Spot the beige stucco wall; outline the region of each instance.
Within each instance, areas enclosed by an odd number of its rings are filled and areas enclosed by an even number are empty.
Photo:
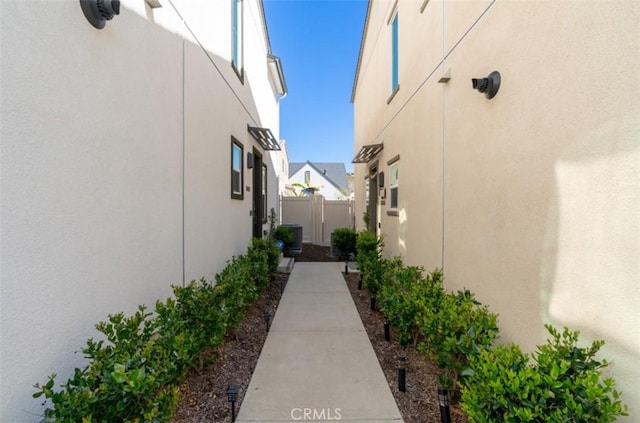
[[[380,228],[386,239],[386,255],[402,254],[407,262],[432,267],[443,265],[448,289],[470,288],[499,315],[503,342],[515,341],[530,351],[547,337],[543,324],[549,322],[581,330],[585,339],[604,339],[607,343],[602,355],[614,361],[611,370],[633,411],[627,421],[640,420],[640,394],[638,390],[640,351],[640,222],[637,211],[640,207],[640,67],[640,4],[634,1],[604,2],[430,1],[423,13],[419,11],[422,2],[400,1],[400,90],[390,103],[390,33],[387,22],[393,2],[373,1],[354,95],[356,152],[362,145],[384,142],[379,169],[388,172],[387,160],[400,153],[400,216],[386,216],[386,206],[381,206]],[[471,78],[486,77],[493,69],[501,72],[503,81],[499,94],[490,101],[471,87]],[[356,216],[362,216],[366,165],[356,165]],[[449,69],[452,78],[446,85],[436,82]]]
[[[251,189],[242,201],[230,199],[230,138],[232,134],[244,144],[246,153],[258,146],[247,132],[247,124],[270,128],[278,138],[278,104],[265,73],[267,48],[259,1],[245,1],[245,81],[242,85],[230,66],[230,2],[174,0],[153,11],[141,0],[122,0],[121,13],[102,30],[95,30],[85,19],[77,1],[66,2],[3,0],[0,4],[1,151],[0,258],[0,422],[40,422],[43,411],[41,401],[31,398],[33,384],[56,372],[61,384],[83,360],[79,352],[87,338],[97,336],[94,324],[117,312],[132,313],[138,304],[152,305],[171,294],[170,285],[202,277],[212,278],[232,255],[243,253],[251,237]],[[269,169],[269,207],[277,207],[277,180],[270,153],[263,154]],[[251,171],[245,167],[245,187],[252,188]]]

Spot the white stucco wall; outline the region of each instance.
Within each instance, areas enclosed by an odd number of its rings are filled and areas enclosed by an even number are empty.
[[[96,336],[94,324],[117,312],[132,313],[138,304],[152,304],[171,295],[170,285],[204,276],[210,279],[232,255],[243,253],[251,237],[251,191],[243,201],[230,199],[230,138],[232,134],[245,145],[245,153],[258,146],[247,132],[247,124],[270,128],[278,138],[278,104],[267,80],[265,37],[259,2],[245,0],[245,81],[242,85],[230,66],[230,2],[173,0],[176,10],[165,0],[161,9],[149,9],[143,1],[123,0],[120,14],[99,31],[85,20],[78,2],[2,0],[0,12],[1,153],[0,242],[0,422],[39,422],[44,408],[32,397],[33,385],[55,372],[61,384],[83,360],[79,352],[88,337]],[[278,183],[270,152],[263,155],[269,169],[269,207],[276,207]],[[245,186],[252,188],[251,171],[245,167]]]
[[[384,143],[384,150],[377,158],[380,170],[387,172],[387,161],[400,154],[400,208],[397,216],[387,214],[387,206],[380,205],[380,223],[388,256],[402,254],[407,262],[431,268],[443,265],[448,289],[469,288],[500,317],[501,342],[516,342],[530,352],[547,338],[544,322],[581,330],[583,342],[602,338],[607,343],[601,355],[614,363],[609,368],[632,411],[630,417],[618,421],[633,422],[640,420],[639,368],[640,338],[638,307],[640,300],[640,221],[637,216],[640,203],[640,56],[631,53],[640,50],[640,6],[636,1],[598,2],[430,1],[422,14],[419,9],[422,2],[398,1],[400,29],[400,89],[390,102],[390,33],[387,20],[395,1],[372,1],[355,96],[355,152],[363,145]],[[472,89],[471,79],[487,76],[493,69],[502,73],[502,87],[493,100]],[[368,166],[356,165],[356,216],[364,211],[364,183]],[[451,80],[444,85],[437,80],[449,69]]]

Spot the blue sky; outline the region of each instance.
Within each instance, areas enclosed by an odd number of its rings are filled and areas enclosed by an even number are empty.
[[[348,171],[353,171],[353,107],[350,100],[367,5],[367,0],[263,0],[273,55],[281,58],[289,95],[280,102],[280,138],[287,140],[290,162],[344,162]]]

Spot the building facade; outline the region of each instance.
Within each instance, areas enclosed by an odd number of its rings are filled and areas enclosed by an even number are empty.
[[[385,236],[385,256],[402,255],[407,263],[431,268],[443,266],[447,290],[469,288],[500,317],[501,342],[516,342],[529,352],[546,339],[545,322],[581,330],[583,340],[605,339],[603,355],[614,363],[610,369],[632,410],[627,422],[640,420],[640,394],[638,390],[640,350],[640,221],[640,80],[637,75],[640,68],[640,3],[633,1],[603,2],[522,2],[497,0],[463,1],[431,0],[370,0],[351,100],[354,104],[356,216],[369,215],[371,229]],[[497,70],[501,81],[496,94],[491,90],[497,83]],[[362,218],[355,219],[362,229]]]
[[[347,171],[344,163],[324,163],[305,161],[307,162],[290,163],[289,172],[289,180],[291,184],[296,184],[293,189],[299,196],[304,189],[309,194],[317,193],[330,200],[342,200],[350,198],[350,194]],[[310,188],[313,192],[306,189]]]
[[[84,363],[80,351],[89,337],[97,336],[94,325],[112,313],[131,314],[140,303],[150,305],[171,295],[171,285],[205,277],[211,280],[231,256],[243,253],[252,237],[264,234],[268,210],[278,208],[280,160],[277,150],[279,133],[279,100],[287,92],[281,65],[271,51],[261,0],[122,0],[118,13],[99,30],[90,22],[78,1],[62,2],[2,0],[0,4],[1,74],[1,297],[0,422],[40,422],[43,411],[40,401],[32,399],[33,385],[55,372],[62,382]]]

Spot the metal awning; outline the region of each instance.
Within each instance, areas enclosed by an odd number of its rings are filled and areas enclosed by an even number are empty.
[[[264,150],[270,151],[275,150],[281,150],[280,146],[270,130],[271,129],[266,128],[254,127],[248,125],[248,132],[260,143]]]
[[[374,145],[364,145],[352,161],[352,163],[367,163],[383,150],[383,144],[376,144]]]

